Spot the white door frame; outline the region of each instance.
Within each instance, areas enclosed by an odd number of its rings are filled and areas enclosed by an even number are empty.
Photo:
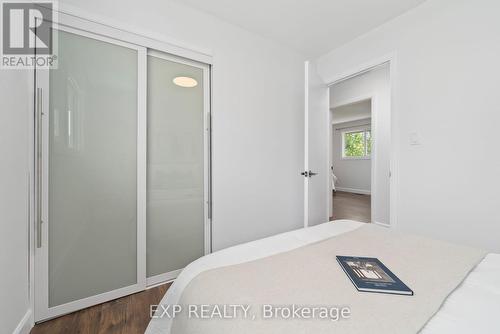
[[[391,125],[390,171],[390,220],[389,224],[375,222],[374,217],[374,207],[373,209],[374,196],[376,196],[376,183],[374,183],[374,162],[372,159],[372,170],[371,174],[372,180],[372,222],[385,227],[394,227],[397,223],[397,190],[398,180],[397,149],[395,141],[396,135],[396,130],[394,125],[396,124],[397,114],[395,111],[395,96],[397,73],[397,54],[394,52],[358,65],[350,69],[332,76],[329,80],[328,87],[370,71],[380,66],[387,64],[389,68],[390,82],[390,113]],[[370,94],[356,98],[372,98],[372,130],[374,127],[373,120],[377,117],[373,117],[377,104],[377,98],[376,94]],[[328,156],[330,156],[330,143],[328,143]],[[331,120],[328,128],[331,130]],[[345,101],[338,105],[346,104]],[[330,118],[330,112],[327,117]],[[330,182],[329,177],[327,182]],[[329,197],[332,197],[330,192]],[[373,154],[376,156],[376,152]]]
[[[204,76],[204,111],[205,117],[204,126],[205,198],[204,210],[205,216],[205,254],[211,253],[211,204],[211,112],[213,60],[211,55],[180,46],[160,38],[150,37],[149,32],[137,33],[118,24],[109,25],[107,18],[98,17],[67,5],[62,5],[55,9],[59,21],[53,24],[55,28],[115,44],[136,49],[138,53],[138,136],[137,141],[138,149],[137,158],[138,183],[137,206],[138,221],[137,232],[137,284],[48,309],[48,275],[47,268],[41,268],[43,263],[48,263],[47,247],[42,251],[37,250],[37,201],[36,177],[37,173],[35,152],[37,145],[36,120],[30,119],[29,126],[33,144],[30,148],[30,159],[32,163],[30,169],[30,243],[29,252],[30,256],[29,275],[30,291],[29,295],[32,312],[31,322],[39,322],[122,296],[146,289],[150,285],[159,284],[175,278],[180,270],[171,273],[167,276],[151,280],[146,280],[146,188],[147,108],[146,104],[147,70],[147,50],[152,49],[169,54],[178,61],[182,61],[190,65],[196,64],[203,66]],[[48,111],[48,98],[41,99],[34,86],[32,92],[35,97],[32,101],[32,109],[36,115],[38,101],[42,103],[44,112]],[[43,175],[41,179],[43,191],[47,191],[48,171],[47,161],[43,161]],[[48,71],[37,71],[41,74],[36,81],[48,88]],[[42,244],[47,245],[48,229],[46,224],[42,224]],[[47,219],[47,196],[43,196],[42,220]],[[45,134],[49,126],[47,114],[41,122]],[[44,155],[48,154],[47,140],[42,143]]]

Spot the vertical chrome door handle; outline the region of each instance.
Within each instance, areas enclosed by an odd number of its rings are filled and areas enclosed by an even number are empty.
[[[37,143],[36,166],[36,178],[37,182],[36,187],[36,193],[37,197],[36,204],[36,240],[37,248],[42,248],[42,180],[43,176],[42,171],[42,125],[43,93],[42,88],[37,88],[36,111],[36,121]]]

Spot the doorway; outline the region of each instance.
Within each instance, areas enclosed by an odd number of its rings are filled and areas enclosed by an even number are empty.
[[[371,222],[371,170],[372,166],[371,157],[373,142],[371,134],[371,123],[372,103],[370,98],[360,101],[334,107],[330,109],[331,128],[330,155],[330,167],[332,203],[330,221],[341,219],[350,219],[367,223]],[[333,85],[330,89],[334,89]]]
[[[390,221],[390,88],[390,77],[389,64],[384,64],[329,86],[330,106],[329,116],[330,134],[328,139],[329,151],[330,173],[329,192],[331,196],[329,220],[344,219],[351,219],[368,223],[373,222],[389,225]]]
[[[391,142],[392,131],[391,92],[393,81],[391,76],[394,66],[393,56],[388,57],[326,79],[322,77],[317,62],[305,61],[305,128],[304,132],[305,150],[304,170],[300,172],[304,179],[304,226],[308,227],[329,221],[334,215],[333,174],[338,177],[337,166],[332,162],[333,138],[334,128],[332,110],[339,107],[353,106],[357,103],[370,103],[371,114],[353,119],[361,122],[370,119],[369,126],[364,128],[362,123],[350,129],[343,129],[338,131],[364,144],[357,149],[365,155],[359,158],[370,160],[368,188],[355,184],[350,186],[343,184],[347,179],[344,175],[339,185],[342,189],[344,198],[351,198],[347,201],[355,210],[364,205],[369,219],[354,215],[346,216],[338,214],[337,218],[364,220],[381,225],[390,226],[395,216],[395,197],[390,193],[395,186],[390,170],[395,167],[391,163],[391,158],[395,153],[394,146]],[[360,181],[360,177],[355,176],[353,181]],[[346,155],[358,155],[355,151]],[[342,122],[353,121],[345,118]],[[339,129],[343,126],[336,125]],[[342,199],[338,195],[336,199]],[[342,152],[339,147],[338,152]]]

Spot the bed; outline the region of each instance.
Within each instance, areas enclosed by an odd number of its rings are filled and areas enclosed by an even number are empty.
[[[368,254],[342,254],[379,257],[383,253],[381,260],[411,287],[415,287],[415,297],[358,293],[340,270],[334,259],[321,265],[315,263],[316,257],[310,254],[318,254],[318,259],[329,249],[337,247],[341,250],[348,249],[368,249],[372,247],[355,243],[367,236],[376,240],[377,236],[385,238],[389,229],[347,220],[341,220],[289,232],[225,249],[198,259],[185,268],[167,292],[160,304],[166,306],[207,303],[240,302],[260,293],[264,286],[258,286],[259,279],[270,282],[277,277],[282,277],[277,281],[264,287],[271,301],[303,302],[322,301],[321,295],[331,294],[335,303],[352,305],[353,318],[349,321],[341,321],[334,324],[314,320],[274,321],[218,320],[184,320],[161,315],[165,307],[157,310],[147,329],[145,334],[220,333],[311,333],[331,332],[333,327],[337,333],[356,333],[367,330],[373,333],[410,333],[419,332],[427,334],[442,333],[500,333],[500,323],[496,317],[500,307],[500,254],[487,254],[481,251],[428,240],[418,237],[398,235],[392,239],[379,239],[380,251],[373,251]],[[403,265],[399,258],[410,258],[412,250],[422,256],[432,269],[433,258],[429,254],[443,253],[443,259],[437,259],[432,274],[425,274],[415,258],[415,264],[419,272],[413,272],[410,266]],[[443,273],[437,272],[442,263],[449,263]],[[282,279],[290,267],[294,277]],[[309,276],[298,284],[302,272]],[[398,242],[409,245],[411,250],[405,250]],[[232,287],[248,278],[252,279],[237,287]],[[322,284],[325,293],[316,294]],[[390,255],[396,250],[401,248],[400,255]],[[317,276],[326,276],[326,283]],[[328,277],[335,277],[329,286]],[[362,317],[354,321],[356,313]],[[371,242],[359,241],[366,244]]]

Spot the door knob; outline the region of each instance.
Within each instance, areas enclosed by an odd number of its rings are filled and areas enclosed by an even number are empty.
[[[315,173],[310,170],[309,169],[308,176],[310,177],[318,174],[319,173]]]

